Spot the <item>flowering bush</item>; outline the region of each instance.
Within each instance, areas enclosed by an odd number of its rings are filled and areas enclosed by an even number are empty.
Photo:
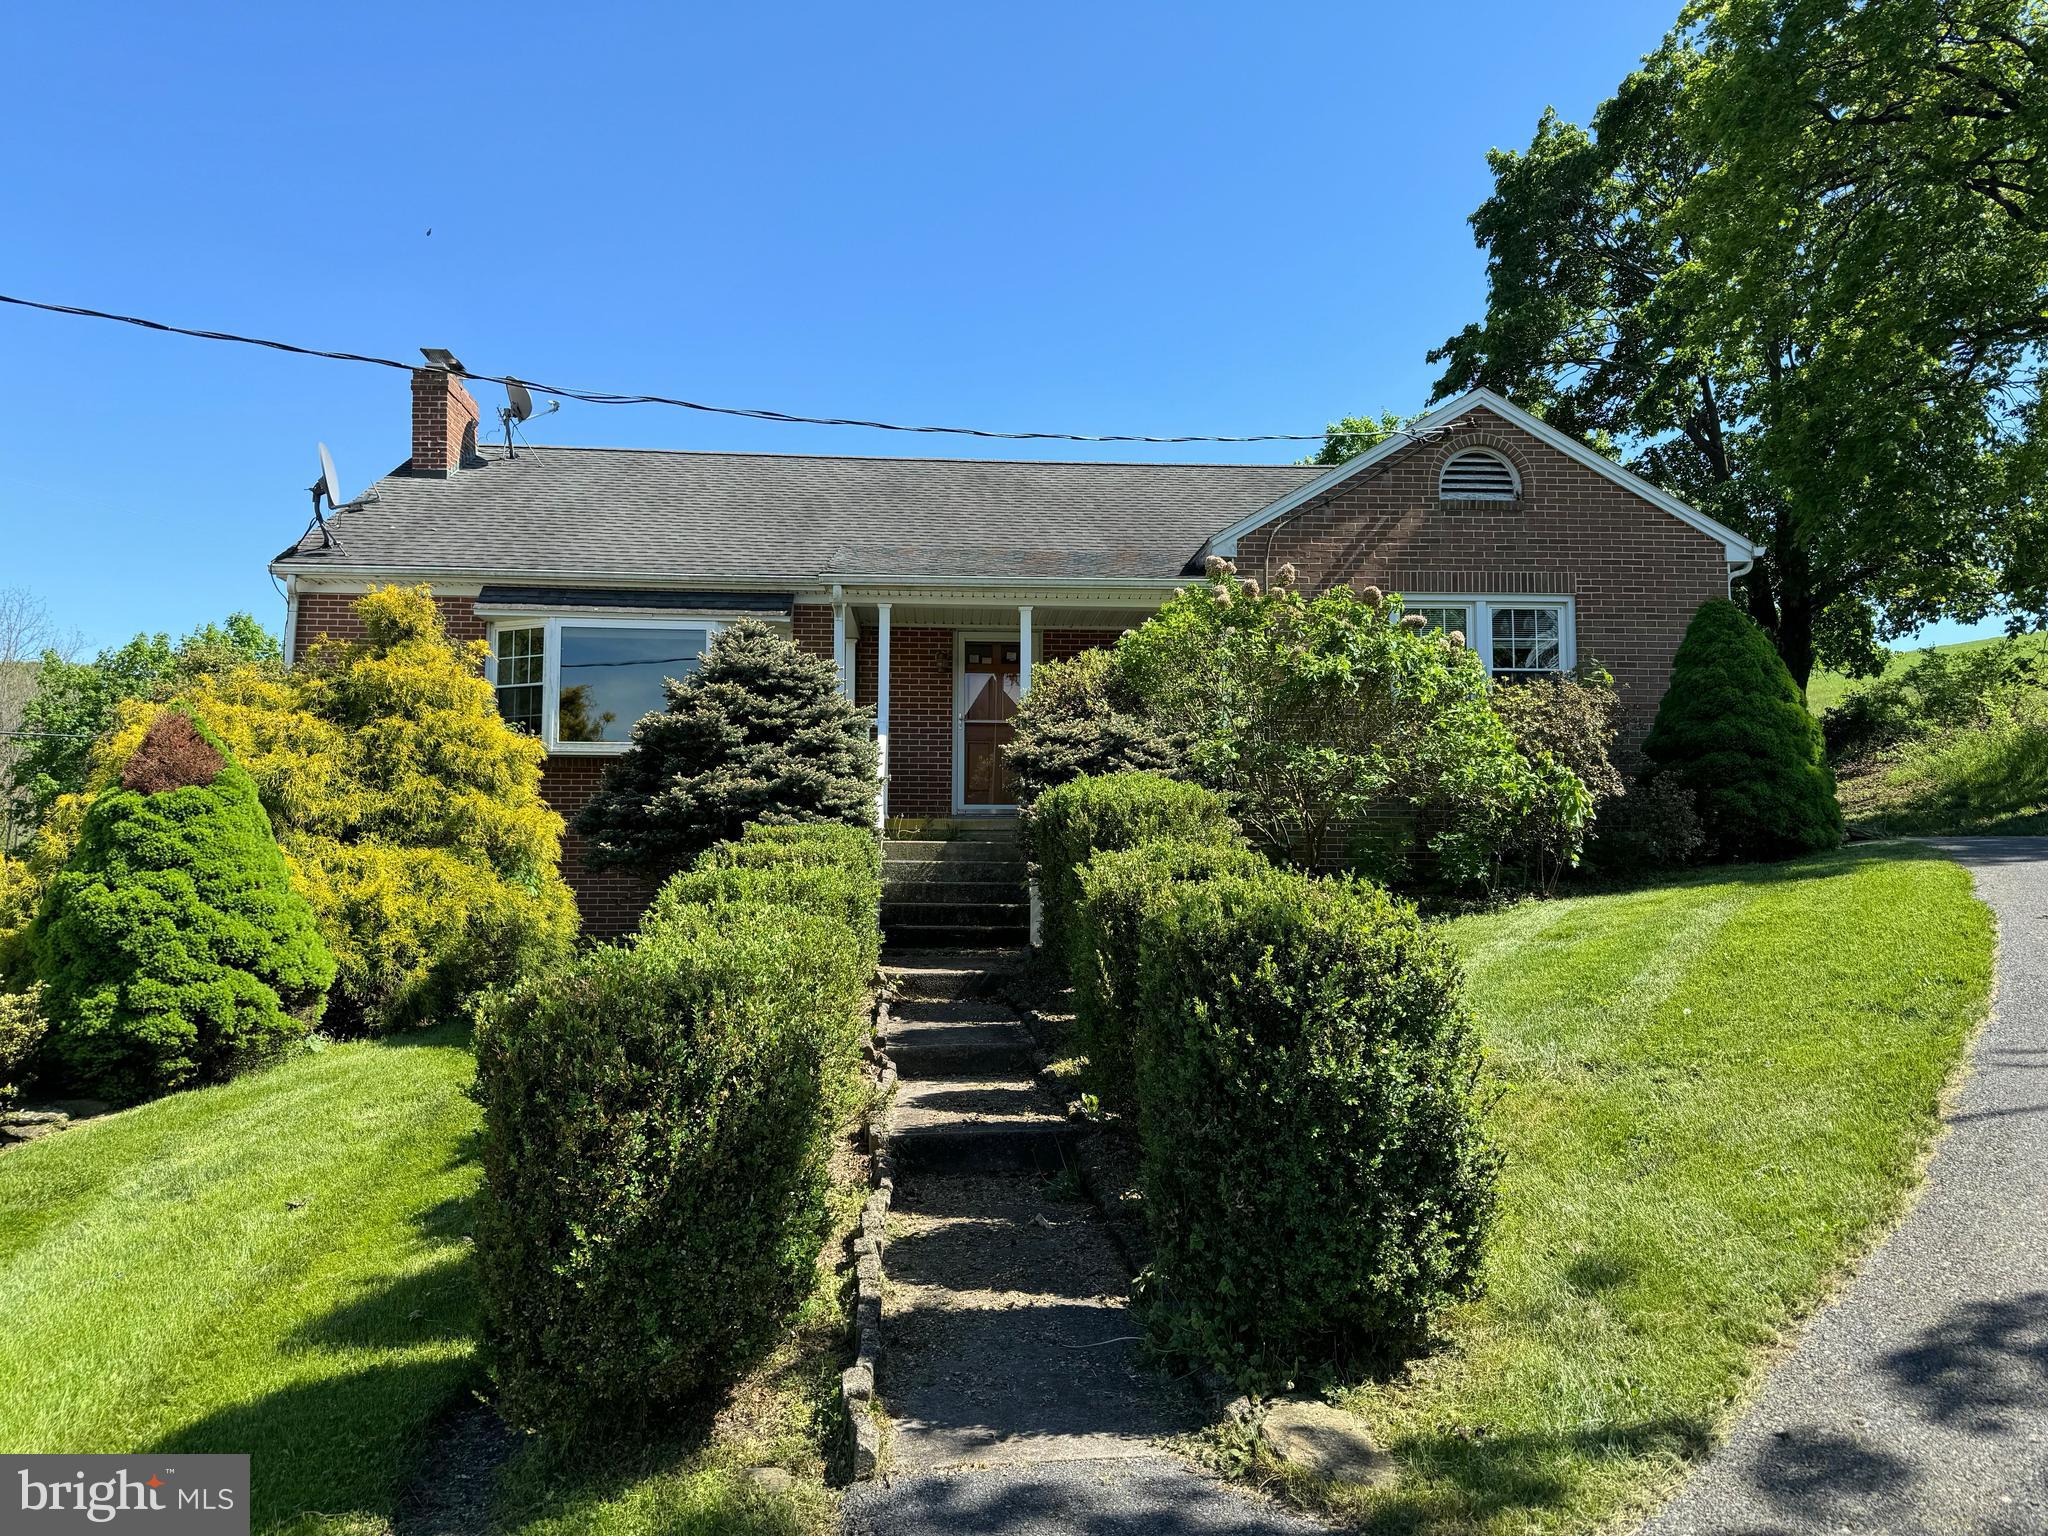
[[[1561,858],[1572,859],[1593,805],[1585,784],[1545,746],[1522,747],[1493,708],[1487,671],[1458,635],[1433,632],[1376,589],[1334,588],[1309,599],[1294,588],[1290,571],[1270,592],[1238,577],[1226,561],[1213,561],[1207,582],[1182,592],[1116,646],[1117,670],[1154,718],[1182,723],[1193,736],[1187,759],[1192,776],[1220,792],[1246,833],[1269,853],[1315,869],[1349,859],[1385,879],[1414,874],[1396,853],[1362,849],[1357,831],[1394,812],[1415,818],[1436,877],[1453,884],[1488,883],[1499,877],[1503,849],[1516,828],[1540,819]]]

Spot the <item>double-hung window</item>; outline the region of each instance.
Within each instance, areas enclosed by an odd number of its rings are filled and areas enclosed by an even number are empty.
[[[702,620],[645,621],[552,618],[501,621],[493,629],[492,674],[501,713],[508,722],[541,737],[552,752],[603,752],[623,749],[640,717],[666,707],[665,681],[693,676],[719,624]]]
[[[1461,631],[1493,677],[1505,681],[1568,671],[1576,662],[1573,606],[1569,599],[1432,595],[1404,598],[1404,612],[1423,616],[1433,630]]]

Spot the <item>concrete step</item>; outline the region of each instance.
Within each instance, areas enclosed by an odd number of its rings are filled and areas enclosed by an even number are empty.
[[[883,884],[884,905],[935,902],[950,904],[1015,903],[1028,901],[1028,886],[1022,878],[982,879],[970,867],[941,866],[950,872],[947,878],[902,879],[893,871],[886,875]],[[964,868],[966,877],[957,872]]]
[[[1065,1148],[1076,1132],[1028,1076],[900,1078],[892,1111],[891,1149],[900,1167],[907,1171],[935,1173],[1048,1172],[1063,1166]]]
[[[983,840],[889,842],[884,845],[883,862],[885,869],[922,865],[974,865],[1006,868],[1011,866],[1022,867],[1025,861],[1022,850],[1014,843]]]
[[[901,900],[885,898],[880,909],[884,927],[968,927],[1016,932],[1028,928],[1029,914],[1028,903],[1022,901],[992,902]]]
[[[884,921],[884,939],[891,944],[916,946],[924,949],[970,951],[996,946],[1004,947],[1021,946],[1028,942],[1028,927],[1020,925],[1013,927],[986,927],[963,924],[916,925]]]
[[[949,1005],[917,1004],[922,1016],[911,1018],[893,1016],[881,1042],[904,1079],[1028,1077],[1032,1069],[1029,1037],[1015,1018],[978,999]],[[961,1017],[928,1016],[934,1009],[963,1010]],[[976,1018],[972,1010],[989,1015]]]
[[[1029,958],[1029,951],[1011,944],[984,942],[973,946],[942,945],[935,949],[916,943],[893,943],[882,959],[884,971],[896,984],[899,1013],[915,1002],[985,997],[995,991],[1003,978],[1021,968]]]
[[[965,818],[891,819],[885,830],[885,837],[891,841],[973,841],[996,842],[1014,841],[1018,832],[1018,823],[1014,815]]]

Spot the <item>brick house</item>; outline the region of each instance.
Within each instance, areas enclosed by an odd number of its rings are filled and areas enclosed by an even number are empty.
[[[428,366],[412,375],[412,457],[333,518],[331,544],[314,529],[270,565],[287,589],[286,649],[295,660],[317,636],[351,632],[353,596],[383,582],[430,583],[454,636],[487,639],[503,711],[547,742],[546,797],[573,817],[641,713],[660,704],[662,678],[686,674],[717,628],[744,613],[784,628],[800,646],[836,659],[845,688],[875,712],[889,818],[998,817],[1013,807],[1000,752],[1035,661],[1068,657],[1138,624],[1217,553],[1264,580],[1291,562],[1304,588],[1376,584],[1444,626],[1463,629],[1491,671],[1506,678],[1597,659],[1618,679],[1626,753],[1646,732],[1687,620],[1754,560],[1750,542],[1486,390],[1465,394],[1345,466],[1070,463],[557,448],[479,448],[477,406],[457,374]],[[572,833],[564,865],[593,932],[627,926],[648,894],[638,881],[584,870]]]

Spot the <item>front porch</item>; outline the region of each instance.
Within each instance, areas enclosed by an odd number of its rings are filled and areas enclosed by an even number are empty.
[[[881,821],[1012,817],[1016,806],[1003,753],[1012,735],[1011,719],[1030,686],[1031,669],[1037,662],[1066,659],[1114,639],[1155,612],[1172,588],[1113,586],[1036,591],[1029,588],[985,591],[853,586],[835,586],[831,607],[799,603],[792,617],[799,644],[833,656],[848,696],[874,710],[882,789],[878,811]]]

